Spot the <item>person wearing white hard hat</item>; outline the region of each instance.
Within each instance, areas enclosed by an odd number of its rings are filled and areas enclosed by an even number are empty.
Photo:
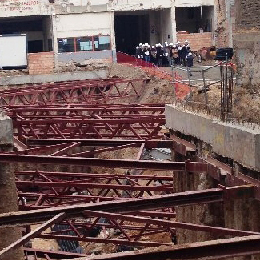
[[[181,65],[182,63],[182,47],[180,42],[178,40],[177,44],[178,54],[178,64]]]
[[[143,59],[143,52],[142,43],[139,43],[139,46],[136,47],[136,58],[139,59]]]
[[[188,48],[188,52],[186,56],[186,64],[188,71],[190,75],[191,76],[192,76],[191,69],[192,66],[193,68],[193,63],[194,57],[191,51],[190,50],[189,46]]]
[[[162,67],[162,64],[164,52],[162,47],[164,47],[159,43],[158,42],[156,49],[156,63],[158,67]]]
[[[163,58],[163,65],[170,66],[170,51],[169,44],[166,42],[165,41],[163,48],[164,53]]]
[[[156,64],[156,52],[157,54],[155,46],[152,46],[151,49],[151,62],[154,64]],[[156,45],[157,47],[157,44]]]
[[[169,62],[170,68],[173,64],[174,66],[173,52],[174,50],[173,43],[170,43],[169,46]]]
[[[150,63],[150,54],[149,45],[150,44],[146,43],[144,49],[143,48],[144,57],[144,61],[148,63]]]
[[[186,57],[188,53],[188,49],[187,49],[189,46],[189,42],[186,40],[185,39],[184,45],[182,47],[181,58],[182,56],[182,64],[185,68],[186,66]]]

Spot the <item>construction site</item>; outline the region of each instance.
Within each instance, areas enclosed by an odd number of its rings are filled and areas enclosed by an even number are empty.
[[[167,260],[196,259],[260,260],[260,79],[259,74],[260,0],[150,1],[107,0],[87,1],[82,0],[56,1],[7,0],[0,3],[0,155],[0,260]],[[203,62],[195,61],[191,70],[183,66],[158,67],[151,63],[139,60],[130,53],[138,42],[184,41],[188,39],[195,56],[205,51]],[[219,49],[231,47],[232,57],[226,52],[224,59],[210,57],[209,48],[214,45]],[[198,34],[196,25],[207,23],[207,30]],[[1,48],[6,40],[8,48],[4,52]],[[9,47],[14,43],[19,45],[16,50]],[[186,14],[189,18],[189,24],[184,20]]]

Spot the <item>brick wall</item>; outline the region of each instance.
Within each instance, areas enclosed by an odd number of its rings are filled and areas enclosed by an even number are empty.
[[[53,73],[54,67],[54,52],[41,52],[39,53],[29,53],[28,56],[28,65],[29,73],[30,75],[43,74],[49,74]]]
[[[202,48],[205,47],[209,47],[213,45],[212,34],[211,32],[203,32],[205,33],[200,33],[184,34],[178,33],[177,36],[177,40],[183,43],[187,40],[189,41],[190,45],[192,51],[197,51]]]
[[[237,11],[236,14],[237,26],[242,29],[256,29],[260,30],[260,18],[259,20],[260,12],[260,1],[258,0],[236,0]]]

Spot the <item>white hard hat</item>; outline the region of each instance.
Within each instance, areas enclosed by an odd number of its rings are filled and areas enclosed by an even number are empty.
[[[177,44],[180,44],[180,41],[178,41]]]
[[[189,43],[188,40],[185,40],[185,43]]]
[[[144,44],[141,43],[139,43],[139,47],[140,47]]]
[[[152,48],[155,48],[155,46],[152,46]]]
[[[173,43],[170,43],[169,46],[173,46]]]
[[[148,47],[150,45],[148,43],[144,43],[146,44],[144,45]]]

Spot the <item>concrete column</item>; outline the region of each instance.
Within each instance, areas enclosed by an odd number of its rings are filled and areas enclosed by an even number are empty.
[[[16,190],[15,179],[13,168],[11,164],[4,163],[0,163],[0,214],[18,210],[18,199]],[[13,147],[13,135],[12,120],[8,117],[2,114],[0,110],[0,152],[6,151],[12,151]],[[4,248],[17,240],[21,237],[21,232],[20,228],[12,228],[0,228],[0,251]],[[0,260],[23,260],[23,254],[21,249],[19,249],[9,253],[4,257]]]
[[[110,32],[111,42],[112,58],[112,62],[116,62],[117,61],[116,54],[116,49],[115,32],[114,25],[115,15],[114,11],[111,11],[110,14]]]
[[[177,41],[177,32],[176,23],[175,10],[175,6],[173,2],[171,9],[171,13],[170,17],[171,21],[171,31],[173,43],[176,43]]]
[[[52,34],[53,44],[54,58],[55,68],[59,67],[58,66],[58,45],[57,28],[57,23],[56,21],[57,17],[54,13],[51,17],[52,23],[52,28],[53,36]]]

